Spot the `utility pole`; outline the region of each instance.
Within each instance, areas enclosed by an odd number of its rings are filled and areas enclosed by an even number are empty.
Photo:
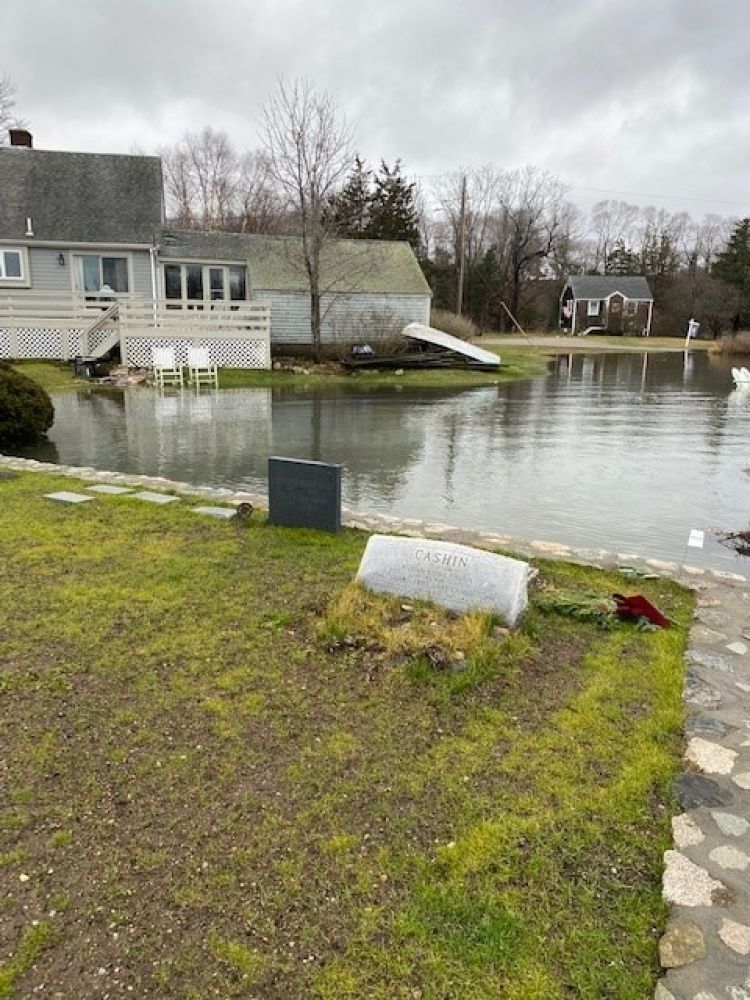
[[[466,217],[466,174],[462,176],[461,196],[461,202],[459,228],[459,248],[457,302],[456,312],[459,317],[462,313],[464,281],[465,255]]]

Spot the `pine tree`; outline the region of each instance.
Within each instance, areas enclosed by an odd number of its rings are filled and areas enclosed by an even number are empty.
[[[363,238],[367,236],[370,217],[371,183],[372,171],[366,167],[363,159],[358,154],[355,159],[355,164],[342,191],[331,200],[331,216],[335,230],[339,236],[349,238]]]
[[[408,241],[417,252],[420,246],[418,215],[415,203],[416,191],[416,184],[408,182],[402,175],[400,160],[396,160],[392,169],[382,160],[380,170],[375,178],[375,183],[370,202],[370,219],[367,231],[369,237],[375,239]]]
[[[608,253],[605,264],[605,273],[609,275],[638,275],[642,273],[641,264],[638,255],[628,250],[623,240],[619,240],[614,243],[613,249]]]
[[[726,247],[718,256],[712,268],[712,275],[737,288],[740,296],[740,312],[735,321],[735,325],[746,324],[750,321],[750,218],[745,218],[737,222]]]

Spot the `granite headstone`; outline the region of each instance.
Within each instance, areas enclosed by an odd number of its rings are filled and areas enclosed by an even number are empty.
[[[313,528],[336,533],[341,529],[341,497],[342,465],[272,456],[269,460],[269,522],[278,525]]]
[[[357,580],[372,591],[432,601],[448,609],[460,612],[479,609],[498,613],[511,628],[518,623],[528,603],[527,585],[536,572],[528,563],[483,550],[453,543],[396,536],[372,535],[368,542],[358,570]]]

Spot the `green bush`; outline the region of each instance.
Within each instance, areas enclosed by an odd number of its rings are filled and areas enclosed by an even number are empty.
[[[14,369],[6,362],[0,362],[0,444],[18,444],[32,440],[37,436],[46,432],[54,421],[54,409],[48,393],[40,385]]]

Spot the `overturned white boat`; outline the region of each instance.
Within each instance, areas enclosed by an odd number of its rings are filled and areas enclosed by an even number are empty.
[[[750,370],[746,367],[733,367],[731,370],[733,379],[737,387],[750,387]]]
[[[402,338],[396,343],[388,344],[389,353],[380,352],[369,345],[356,345],[352,351],[352,356],[342,362],[346,367],[355,369],[368,368],[446,368],[455,367],[488,370],[496,370],[501,364],[500,357],[471,343],[434,328],[418,323],[410,323],[402,329]]]

